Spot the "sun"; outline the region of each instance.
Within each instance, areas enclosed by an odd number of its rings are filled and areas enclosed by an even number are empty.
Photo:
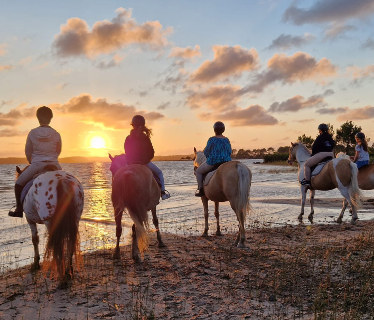
[[[100,136],[95,136],[91,138],[90,143],[90,147],[96,149],[101,149],[106,147],[106,143],[104,138]]]

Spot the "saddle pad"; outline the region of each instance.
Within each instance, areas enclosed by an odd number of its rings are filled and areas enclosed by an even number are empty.
[[[204,186],[208,185],[208,184],[210,180],[217,170],[216,168],[214,171],[211,171],[206,174],[203,181],[204,182]]]
[[[321,162],[318,164],[316,166],[313,170],[311,174],[312,177],[317,175],[321,172],[323,168],[329,161],[324,161],[326,162]]]

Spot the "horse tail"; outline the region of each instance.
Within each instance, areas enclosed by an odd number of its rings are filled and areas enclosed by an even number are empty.
[[[78,232],[79,221],[77,215],[77,205],[75,199],[75,195],[74,182],[67,180],[59,180],[56,188],[57,194],[57,202],[54,214],[49,221],[48,238],[45,253],[45,269],[50,269],[53,271],[57,271],[61,278],[68,269],[69,275],[73,272],[67,264],[72,262],[71,259],[73,254],[75,254],[77,262],[80,256],[79,239],[79,230]]]
[[[237,216],[241,218],[239,221],[245,221],[247,213],[251,210],[249,199],[250,190],[252,175],[250,170],[242,163],[237,163],[238,183],[238,196],[236,199],[236,207],[240,216]]]
[[[148,235],[147,237],[148,219],[147,208],[145,208],[142,199],[139,199],[139,195],[144,194],[144,191],[139,183],[139,178],[136,173],[130,170],[119,172],[114,178],[112,190],[112,200],[115,212],[121,212],[126,210],[135,224],[136,234],[138,241],[139,250],[142,252],[148,247]]]
[[[356,164],[349,160],[351,169],[351,181],[349,187],[349,191],[350,199],[353,205],[357,208],[361,206],[361,199],[360,201],[361,194],[358,183],[358,169]]]

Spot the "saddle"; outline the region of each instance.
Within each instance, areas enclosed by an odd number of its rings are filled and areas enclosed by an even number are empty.
[[[59,170],[56,166],[51,164],[48,164],[43,167],[43,168],[40,173],[35,174],[31,180],[29,180],[23,188],[21,194],[21,202],[23,202],[29,190],[33,184],[34,180],[40,175],[46,172],[51,171],[55,171]]]
[[[208,185],[209,182],[213,175],[214,175],[216,171],[219,167],[221,165],[226,162],[220,162],[222,163],[218,163],[213,166],[212,170],[203,175],[203,180],[204,186]]]
[[[314,166],[311,167],[311,177],[318,175],[321,172],[325,165],[333,159],[334,158],[330,156],[325,158],[320,162]]]

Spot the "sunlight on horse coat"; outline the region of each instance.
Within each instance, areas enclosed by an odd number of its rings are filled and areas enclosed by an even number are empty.
[[[215,214],[217,222],[217,235],[221,235],[219,220],[219,202],[229,201],[232,209],[236,214],[239,224],[239,232],[235,244],[239,247],[244,247],[245,237],[245,224],[246,216],[250,209],[249,196],[252,177],[252,174],[249,168],[239,161],[230,161],[220,165],[210,180],[208,184],[204,186],[204,190],[205,196],[201,197],[204,207],[205,227],[203,235],[207,236],[209,226],[208,225],[208,200],[215,201]],[[195,158],[194,159],[194,165],[195,169],[201,165],[207,160],[203,152],[197,152],[194,147]]]
[[[344,198],[341,212],[337,220],[338,223],[341,223],[346,208],[349,203],[352,209],[352,217],[351,222],[353,223],[358,219],[357,210],[360,204],[360,191],[358,185],[358,171],[357,166],[348,159],[340,158],[334,158],[326,164],[319,174],[312,177],[311,182],[310,198],[311,210],[308,219],[313,223],[314,205],[314,200],[315,190],[331,190],[337,188]],[[291,147],[289,151],[289,156],[288,160],[291,165],[293,161],[297,161],[299,170],[298,174],[300,182],[304,166],[305,161],[311,157],[310,151],[302,143],[291,143]],[[302,194],[301,212],[298,218],[301,222],[304,212],[306,194],[308,187],[300,184],[301,196]]]
[[[65,285],[67,280],[72,276],[72,256],[79,253],[79,233],[78,231],[79,221],[82,214],[84,201],[84,192],[81,183],[71,174],[62,170],[44,172],[38,176],[27,193],[23,203],[24,212],[32,233],[32,240],[34,248],[34,260],[33,269],[38,269],[40,259],[38,246],[39,242],[38,232],[36,224],[45,224],[48,231],[48,238],[46,246],[44,264],[45,269],[57,270],[60,282],[60,284]]]

